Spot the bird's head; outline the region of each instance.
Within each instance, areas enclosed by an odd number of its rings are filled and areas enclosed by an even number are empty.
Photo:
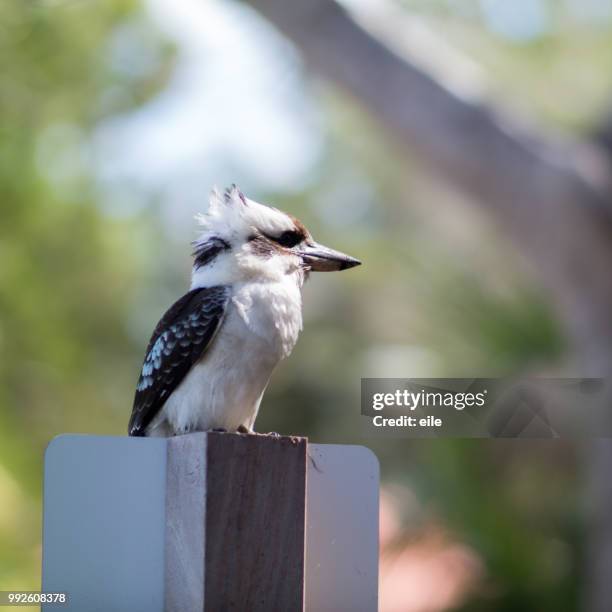
[[[235,185],[222,194],[215,190],[211,193],[208,212],[197,217],[202,229],[201,234],[194,243],[194,262],[192,276],[192,287],[210,286],[255,280],[279,280],[288,275],[294,275],[300,285],[309,271],[339,271],[361,264],[358,260],[315,242],[309,232],[299,220],[275,208],[260,204],[245,197]]]

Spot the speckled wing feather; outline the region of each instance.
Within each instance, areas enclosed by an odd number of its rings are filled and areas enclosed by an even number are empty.
[[[229,288],[222,286],[191,290],[169,308],[157,325],[150,340],[137,386],[128,431],[131,436],[144,436],[147,427],[168,398],[181,382],[195,362],[199,360],[210,344],[223,319],[229,296]]]

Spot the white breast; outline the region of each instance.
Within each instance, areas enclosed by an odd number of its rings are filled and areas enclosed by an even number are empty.
[[[222,428],[234,432],[240,425],[252,430],[262,396],[274,368],[280,360],[291,353],[302,327],[301,296],[299,288],[290,276],[281,282],[247,283],[235,285],[223,323],[212,344],[199,362],[194,365],[185,378],[169,398],[149,429],[149,435],[163,435]]]

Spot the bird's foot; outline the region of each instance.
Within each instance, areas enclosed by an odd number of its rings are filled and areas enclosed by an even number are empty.
[[[210,430],[209,430],[210,432],[219,433],[227,433],[227,429],[220,427],[216,427],[218,428],[213,428]]]
[[[272,437],[276,437],[277,438],[281,437],[281,434],[280,434],[276,432],[269,432],[265,435]]]

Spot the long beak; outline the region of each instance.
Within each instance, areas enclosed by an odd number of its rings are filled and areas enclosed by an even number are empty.
[[[338,271],[354,267],[362,264],[359,260],[340,252],[316,243],[312,243],[301,247],[299,253],[305,263],[309,266],[312,271]]]

